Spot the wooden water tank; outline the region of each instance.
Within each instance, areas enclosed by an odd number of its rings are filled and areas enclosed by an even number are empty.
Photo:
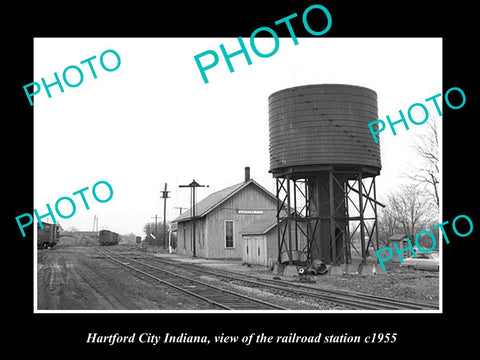
[[[381,167],[379,143],[375,143],[367,123],[378,119],[377,100],[377,94],[372,90],[359,86],[331,84],[301,86],[284,89],[274,93],[269,98],[269,134],[270,172],[274,173],[284,168],[316,165],[367,166],[379,171]]]

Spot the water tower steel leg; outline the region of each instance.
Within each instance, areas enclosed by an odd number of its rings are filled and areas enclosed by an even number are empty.
[[[290,202],[289,183],[288,178],[277,178],[276,186],[277,194],[277,215],[276,213],[277,221],[278,252],[278,258],[279,264],[281,261],[281,253],[286,252],[289,257],[289,264],[292,260],[291,251],[291,232],[287,233],[287,229],[291,229],[291,214],[288,209],[290,208]],[[289,249],[287,249],[287,238],[289,243]]]
[[[280,220],[280,211],[281,207],[280,202],[280,189],[279,182],[280,182],[279,178],[276,178],[276,200],[277,198],[276,205],[276,209],[277,227],[278,247],[278,263],[282,262],[281,261],[281,257],[282,243],[281,239]]]
[[[346,191],[344,174],[333,174],[333,188],[338,187],[337,191],[342,195],[340,200],[334,209],[334,215],[333,219],[335,224],[335,248],[336,256],[334,259],[334,263],[339,263],[346,262],[345,239],[347,239],[348,219],[347,209],[348,203],[347,193]]]
[[[345,203],[346,209],[346,217],[347,221],[346,228],[346,233],[344,237],[345,261],[346,265],[351,263],[351,256],[350,235],[350,227],[349,216],[348,195],[347,190],[348,184],[348,180],[345,186],[345,194],[347,194],[346,199],[346,205]]]
[[[376,245],[376,249],[374,250],[378,250],[379,248],[379,244],[378,225],[378,216],[377,211],[376,192],[376,180],[374,176],[373,178],[373,182],[374,200],[375,198],[374,205],[374,209],[375,225],[375,229]]]
[[[312,260],[311,251],[312,247],[312,243],[311,240],[312,234],[310,226],[310,205],[309,188],[308,179],[305,179],[304,185],[304,189],[305,193],[304,192],[305,200],[305,212],[306,226],[307,256],[307,261],[310,263]]]
[[[290,176],[287,176],[287,222],[288,236],[287,234],[288,240],[288,249],[289,261],[289,265],[293,264],[292,259],[293,261],[292,248],[292,234],[291,227],[292,215],[291,200],[290,202],[291,195],[290,191],[291,189],[291,185]]]
[[[365,241],[365,232],[364,215],[363,194],[363,184],[362,173],[359,173],[358,177],[359,191],[358,190],[359,196],[359,209],[360,231],[361,249],[362,263],[366,263]]]
[[[195,235],[196,229],[196,211],[195,207],[196,201],[196,188],[192,187],[192,194],[193,199],[192,212],[192,247],[193,257],[196,257],[196,233]]]
[[[369,186],[368,191],[364,185],[363,189],[366,193],[366,195],[364,195],[366,199],[365,204],[365,208],[364,212],[366,211],[367,207],[367,205],[370,205],[373,210],[374,208],[374,199],[372,199],[370,195],[371,195],[373,189],[373,185],[374,183],[372,179]],[[370,230],[369,232],[368,229],[366,225],[365,226],[367,230],[368,240],[366,248],[366,253],[368,256],[370,246],[372,243],[373,238],[373,234],[375,230],[376,223],[374,221]],[[365,220],[369,220],[370,221],[376,219],[376,215],[375,218],[365,218]]]
[[[297,209],[296,216],[296,231],[295,233],[297,250],[301,251],[302,259],[308,261],[309,259],[309,242],[304,243],[303,239],[309,239],[309,235],[308,226],[306,228],[304,225],[307,218],[308,212],[308,200],[306,196],[307,192],[306,181],[305,179],[297,179],[295,183],[296,185],[296,191],[298,191],[298,195],[295,196],[296,208]],[[300,202],[300,209],[299,206],[299,200]]]
[[[316,216],[318,219],[319,227],[319,231],[317,236],[319,237],[319,241],[315,241],[318,245],[320,254],[320,258],[324,261],[327,254],[324,253],[324,249],[325,249],[322,245],[322,226],[323,228],[322,219],[323,221],[321,211],[325,211],[325,207],[321,206],[322,202],[321,193],[321,189],[322,183],[320,179],[318,177],[317,182],[317,197],[318,201],[316,209]]]
[[[321,226],[321,222],[319,210],[320,208],[320,179],[315,178],[310,181],[309,198],[310,200],[309,205],[310,209],[309,214],[309,221],[313,223],[313,228],[310,234],[311,248],[310,252],[312,261],[315,259],[314,252],[317,256],[317,258],[321,260],[323,256],[322,248],[316,238],[319,237]],[[312,215],[312,207],[314,211]]]
[[[294,179],[293,182],[293,192],[294,202],[293,213],[294,221],[295,241],[295,249],[298,250],[299,250],[298,238],[298,229],[297,210],[297,195],[296,197],[297,189],[297,179]]]
[[[341,232],[339,235],[341,238],[341,259],[343,263],[347,263],[348,257],[347,253],[346,240],[348,237],[348,230],[349,226],[348,217],[348,201],[346,189],[346,182],[347,182],[346,178],[342,178],[342,182],[339,182],[338,185],[343,195],[342,203],[340,204],[342,212],[342,223]]]
[[[346,180],[343,186],[345,197],[345,209],[346,223],[344,241],[344,247],[345,261],[346,265],[351,263],[351,259],[350,232],[350,224],[349,197],[349,185],[348,180]]]
[[[330,239],[331,261],[335,265],[337,256],[336,251],[336,247],[335,224],[335,212],[333,180],[333,172],[329,171],[329,207],[330,215],[329,213],[330,221]]]

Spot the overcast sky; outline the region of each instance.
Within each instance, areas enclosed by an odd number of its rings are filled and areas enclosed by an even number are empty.
[[[52,98],[48,98],[44,88],[34,99],[34,204],[40,214],[46,213],[46,202],[53,206],[61,196],[69,196],[76,200],[77,212],[69,219],[56,218],[64,228],[75,227],[81,230],[92,230],[94,213],[99,217],[99,229],[105,228],[123,234],[132,232],[141,236],[143,226],[157,214],[163,218],[163,201],[158,197],[166,182],[171,193],[167,205],[167,219],[172,220],[180,211],[174,207],[189,207],[190,189],[179,189],[177,185],[190,183],[194,179],[211,187],[197,190],[199,200],[212,192],[243,181],[244,166],[251,166],[251,177],[274,193],[274,182],[269,171],[268,134],[268,96],[275,91],[293,86],[328,83],[349,84],[368,87],[378,93],[379,118],[399,119],[398,110],[406,111],[413,103],[425,103],[425,99],[442,92],[442,40],[438,38],[311,38],[298,38],[299,44],[295,46],[291,38],[281,38],[278,53],[268,58],[257,57],[250,48],[248,39],[244,39],[252,61],[249,66],[242,55],[232,58],[235,73],[230,73],[218,47],[222,43],[230,53],[239,49],[238,40],[233,38],[36,38],[34,42],[34,80],[40,83],[43,76],[47,84],[54,81],[54,71],[61,77],[66,66],[75,65],[83,69],[84,81],[79,87],[71,88],[64,85],[64,94],[55,86],[51,87]],[[381,139],[382,172],[377,179],[377,198],[381,199],[406,181],[404,175],[413,171],[416,159],[410,148],[412,137],[424,128],[412,125],[407,132],[401,124],[396,127],[398,136],[384,130]],[[206,72],[210,83],[204,84],[193,55],[212,49],[221,55],[218,66]],[[96,202],[91,193],[92,186],[101,179],[109,182],[115,191],[112,199],[105,203]],[[115,71],[105,72],[99,64],[99,56],[107,49],[114,49],[121,56],[121,66]],[[257,47],[266,53],[273,47],[273,39],[256,38]],[[80,197],[71,193],[88,186],[85,196],[91,209],[86,210]],[[79,62],[96,55],[92,62],[98,78],[94,80],[88,66]],[[107,66],[115,66],[114,56],[104,56]],[[75,70],[68,72],[70,81],[75,81]]]

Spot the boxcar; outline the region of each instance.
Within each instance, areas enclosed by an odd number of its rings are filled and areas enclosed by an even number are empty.
[[[103,246],[108,245],[114,245],[118,244],[120,237],[118,233],[112,232],[108,230],[100,230],[99,233],[99,244]]]
[[[37,223],[37,248],[40,249],[50,248],[54,246],[58,243],[59,233],[59,225],[57,224],[42,223],[43,225],[43,229],[41,228],[39,223]]]

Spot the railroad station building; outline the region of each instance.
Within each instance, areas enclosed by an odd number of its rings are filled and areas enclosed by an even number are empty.
[[[239,183],[213,193],[197,203],[195,207],[195,223],[193,227],[192,208],[172,221],[178,225],[177,254],[188,256],[193,256],[212,259],[242,259],[246,262],[266,266],[269,258],[276,259],[278,255],[277,237],[255,236],[248,236],[260,233],[259,230],[268,229],[276,226],[276,197],[250,177],[250,169],[245,167],[245,180]],[[192,228],[195,228],[195,237],[192,236]]]

